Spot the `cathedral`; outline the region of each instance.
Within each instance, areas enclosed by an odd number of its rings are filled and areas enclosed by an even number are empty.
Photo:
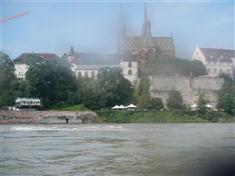
[[[119,68],[122,70],[123,76],[134,84],[135,84],[138,79],[140,66],[144,64],[146,55],[151,54],[157,57],[159,55],[165,56],[169,58],[175,58],[175,48],[173,38],[173,36],[169,37],[153,37],[151,33],[151,23],[149,19],[148,20],[147,6],[145,5],[144,19],[142,33],[140,36],[130,37],[127,34],[127,32],[123,16],[122,19],[122,23],[118,45],[118,52],[114,54],[96,53],[83,53],[74,51],[73,47],[71,47],[69,52],[64,54],[63,57],[67,59],[72,65],[72,69],[76,76],[81,76],[96,77],[100,68],[104,67]]]
[[[160,55],[165,56],[169,58],[175,58],[175,49],[174,44],[173,37],[156,37],[152,36],[151,29],[151,24],[148,18],[147,8],[145,4],[144,20],[142,28],[142,32],[139,36],[131,37],[127,35],[126,27],[124,22],[124,18],[122,18],[122,22],[119,40],[118,45],[118,51],[112,54],[102,53],[89,53],[79,52],[75,51],[72,46],[69,51],[63,54],[62,58],[67,59],[71,64],[71,69],[76,77],[80,76],[85,77],[91,77],[96,78],[98,73],[99,69],[103,67],[120,68],[124,77],[130,81],[134,86],[136,83],[140,75],[140,68],[145,63],[146,55],[151,54],[157,57]],[[26,72],[28,68],[28,64],[24,63],[26,55],[32,55],[36,54],[44,59],[50,56],[57,55],[52,53],[48,54],[42,53],[23,53],[14,60],[15,64],[17,78],[24,78]]]

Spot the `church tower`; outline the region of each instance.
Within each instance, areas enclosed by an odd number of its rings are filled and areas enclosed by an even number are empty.
[[[147,5],[145,2],[144,18],[143,28],[142,26],[143,30],[142,28],[142,36],[152,36],[151,33],[151,24],[148,18]]]

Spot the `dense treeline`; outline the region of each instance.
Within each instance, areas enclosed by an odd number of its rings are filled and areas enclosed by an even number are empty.
[[[16,79],[14,72],[14,65],[11,59],[5,53],[0,53],[0,108],[6,106],[14,105],[16,97],[36,97],[41,98],[44,108],[52,108],[59,109],[60,107],[69,109],[71,107],[76,110],[77,107],[86,108],[93,110],[98,110],[112,107],[117,104],[121,104],[126,105],[130,103],[136,104],[140,110],[148,110],[161,111],[165,109],[172,111],[184,111],[189,109],[183,102],[183,99],[179,91],[174,90],[170,91],[164,107],[164,105],[161,98],[152,98],[149,93],[150,83],[147,76],[143,76],[139,81],[138,87],[134,89],[130,82],[123,77],[120,69],[103,68],[100,70],[96,79],[85,77],[74,78],[68,62],[60,58],[45,61],[35,57],[29,58],[28,62],[29,68],[24,79]],[[231,78],[225,75],[221,75],[225,79],[223,87],[219,93],[218,109],[223,111],[231,115],[235,115],[235,85]],[[206,105],[208,102],[203,92],[198,91],[197,114],[201,117],[206,117],[209,111]],[[201,68],[200,74],[204,72],[204,68],[199,65],[202,63],[196,63],[194,68]],[[178,61],[176,60],[168,62],[171,63],[190,63],[193,61]],[[161,61],[160,59],[159,63],[164,63],[167,61]],[[194,75],[198,75],[195,69]]]
[[[177,75],[190,76],[188,75],[194,76],[198,76],[207,74],[207,72],[206,68],[200,61],[194,60],[183,59],[175,58],[174,59],[170,58],[159,58],[151,59],[152,58],[148,59],[145,65],[143,70],[146,75],[160,75],[162,74],[171,76],[172,75]]]
[[[28,62],[29,68],[26,74],[26,78],[24,80],[16,79],[14,72],[14,65],[11,59],[5,53],[0,53],[0,107],[14,105],[15,97],[37,97],[42,99],[43,107],[48,108],[57,106],[81,104],[90,109],[99,109],[107,107],[111,107],[117,104],[126,104],[130,102],[133,94],[133,88],[130,82],[123,77],[121,73],[121,70],[117,69],[104,68],[100,70],[97,79],[85,78],[81,78],[75,79],[69,65],[65,60],[59,59],[42,60],[39,58],[29,58]]]

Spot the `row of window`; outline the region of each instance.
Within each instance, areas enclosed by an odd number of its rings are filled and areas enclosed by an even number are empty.
[[[89,73],[90,72],[86,71],[85,70],[84,75],[82,71],[78,71],[77,74],[78,77],[82,77],[82,76],[86,77],[90,77],[95,78],[96,74],[95,71],[91,71],[90,76]],[[133,75],[133,72],[130,68],[128,71],[128,75]]]
[[[231,73],[230,69],[227,69],[227,70],[212,68],[214,69],[209,68],[207,69],[208,73],[218,74],[223,73],[231,74],[229,73]]]

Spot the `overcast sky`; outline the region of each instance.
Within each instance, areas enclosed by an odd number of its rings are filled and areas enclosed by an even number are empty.
[[[81,52],[115,52],[117,43],[118,31],[120,24],[120,4],[122,4],[129,34],[133,36],[141,34],[144,14],[144,2],[130,2],[126,3],[116,2],[97,2],[55,1],[45,2],[21,1],[1,0],[1,18],[15,15],[24,12],[28,12],[29,14],[1,24],[1,50],[9,55],[13,59],[20,54],[24,52],[52,52],[56,53],[60,56],[67,51],[72,44],[75,50]],[[176,56],[184,58],[191,58],[194,50],[195,46],[213,48],[225,48],[234,49],[235,35],[234,37],[235,7],[234,1],[220,2],[164,2],[148,2],[148,16],[151,21],[152,33],[153,36],[169,37],[173,31],[173,33],[176,49]]]

